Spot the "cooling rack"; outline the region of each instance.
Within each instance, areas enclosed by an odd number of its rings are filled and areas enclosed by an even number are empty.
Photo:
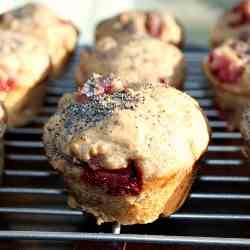
[[[108,224],[97,226],[94,219],[89,215],[77,210],[70,209],[66,204],[66,192],[62,180],[49,165],[45,156],[41,140],[43,124],[55,110],[57,102],[62,94],[74,90],[73,77],[73,69],[77,61],[79,48],[62,77],[48,83],[47,96],[42,113],[37,117],[26,127],[9,129],[6,135],[5,146],[6,156],[3,183],[0,189],[0,239],[4,240],[51,241],[69,242],[77,240],[83,241],[87,240],[100,241],[148,243],[181,245],[185,244],[209,246],[250,246],[250,167],[244,160],[240,151],[241,143],[241,135],[237,132],[228,132],[226,128],[226,122],[220,118],[218,110],[213,106],[212,93],[202,74],[200,64],[203,57],[208,51],[200,49],[186,49],[185,53],[188,63],[188,74],[185,86],[185,91],[198,100],[208,117],[213,131],[211,142],[205,157],[201,162],[200,171],[189,196],[183,207],[169,218],[162,218],[151,224],[130,226],[123,226]]]

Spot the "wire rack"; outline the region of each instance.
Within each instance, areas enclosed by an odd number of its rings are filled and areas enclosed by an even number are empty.
[[[220,118],[218,111],[213,107],[212,94],[202,74],[200,66],[201,59],[208,52],[204,50],[188,49],[185,52],[188,63],[188,75],[185,87],[186,92],[197,99],[207,114],[213,131],[212,138],[206,157],[202,160],[199,175],[194,184],[188,199],[180,210],[168,218],[162,218],[151,224],[130,226],[123,226],[108,224],[97,226],[94,219],[90,215],[68,208],[66,204],[66,192],[62,180],[49,165],[45,156],[41,139],[43,124],[55,110],[57,102],[61,95],[74,89],[73,78],[73,69],[78,60],[76,54],[62,78],[49,83],[47,96],[42,113],[27,127],[9,129],[6,135],[5,148],[5,168],[2,185],[0,189],[0,239],[15,240],[67,241],[82,240],[107,241],[166,244],[178,244],[234,246],[250,246],[250,167],[245,163],[240,150],[241,144],[241,135],[237,132],[227,132],[226,127],[226,122]]]

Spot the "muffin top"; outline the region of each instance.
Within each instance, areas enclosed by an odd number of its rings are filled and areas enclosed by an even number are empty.
[[[0,100],[10,91],[15,90],[19,87],[24,87],[28,88],[31,87],[42,80],[47,74],[49,70],[50,63],[48,55],[45,49],[38,41],[31,37],[17,32],[11,31],[0,30],[0,55],[1,59],[0,66]]]
[[[249,27],[250,29],[250,1],[248,0],[243,0],[224,13],[218,20],[211,32],[211,42],[212,46],[217,46],[224,42],[225,41],[232,38],[232,39],[249,40],[250,36]]]
[[[63,20],[56,16],[54,12],[45,6],[41,4],[37,3],[29,3],[19,8],[3,13],[0,17],[0,28],[5,29],[12,30],[28,34],[33,36],[37,38],[48,49],[49,53],[52,57],[52,62],[57,59],[54,58],[56,53],[60,54],[62,48],[70,51],[74,48],[77,38],[77,31],[73,24],[69,21]]]
[[[250,95],[250,85],[249,81],[250,73],[250,43],[244,42],[239,40],[231,39],[211,51],[204,61],[204,65],[205,71],[208,75],[212,83],[216,86],[224,90],[237,94],[246,95]]]
[[[176,18],[165,12],[153,11],[126,11],[107,19],[101,22],[97,25],[96,30],[95,36],[97,41],[106,36],[110,36],[116,39],[123,35],[128,36],[132,34],[146,34],[159,39],[165,42],[171,43],[180,47],[184,46],[183,45],[184,39],[183,30],[181,26],[177,23]]]
[[[167,83],[176,87],[180,87],[185,73],[185,61],[183,53],[173,45],[165,43],[152,37],[134,35],[130,37],[122,36],[117,40],[110,37],[104,38],[97,42],[95,49],[83,49],[80,56],[80,64],[77,69],[76,76],[77,82],[81,83],[87,80],[90,75],[94,72],[101,74],[113,73],[122,79],[128,82],[129,87],[136,83],[139,84],[143,82],[158,82]]]
[[[209,141],[209,131],[206,119],[201,111],[197,102],[187,95],[173,88],[154,84],[146,86],[137,90],[133,90],[126,87],[121,80],[110,75],[104,76],[94,74],[86,83],[79,87],[78,91],[72,94],[67,94],[60,100],[57,113],[50,118],[44,129],[44,142],[47,154],[54,166],[61,161],[68,161],[83,168],[86,163],[92,168],[100,167],[107,170],[117,170],[126,168],[131,160],[136,161],[143,176],[143,180],[171,176],[181,170],[190,169],[206,149]],[[99,163],[94,163],[97,158]]]

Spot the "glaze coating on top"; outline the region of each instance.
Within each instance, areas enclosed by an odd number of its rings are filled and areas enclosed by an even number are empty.
[[[118,39],[121,35],[128,36],[135,34],[148,35],[163,41],[169,43],[173,44],[179,47],[182,47],[184,43],[184,34],[183,29],[173,16],[165,12],[151,11],[126,11],[121,13],[116,16],[109,18],[101,22],[97,25],[96,30],[95,37],[97,41],[103,38],[103,37],[110,36],[116,39]]]
[[[206,149],[209,138],[209,133],[206,119],[202,113],[197,102],[187,95],[173,88],[154,84],[136,90],[126,88],[110,93],[103,93],[85,98],[82,103],[77,97],[80,91],[74,94],[67,94],[61,99],[56,114],[50,118],[44,129],[44,144],[50,161],[55,168],[59,168],[60,162],[69,160],[74,162],[78,165],[89,162],[93,157],[102,156],[101,166],[105,169],[112,170],[126,168],[129,160],[134,159],[138,162],[144,181],[151,178],[159,178],[169,176],[181,170],[189,172],[194,163]],[[90,80],[98,83],[101,76],[95,75]],[[121,79],[112,79],[115,83]]]

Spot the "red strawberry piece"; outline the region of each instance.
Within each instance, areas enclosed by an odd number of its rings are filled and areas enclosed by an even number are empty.
[[[99,86],[102,88],[97,92],[100,94],[111,94],[113,93],[117,82],[115,82],[115,79],[111,76],[104,76],[100,78],[99,79]],[[124,87],[124,82],[123,85]]]
[[[104,93],[107,94],[111,94],[113,92],[113,88],[111,84],[108,84],[104,86]]]
[[[149,34],[157,38],[161,36],[163,30],[163,26],[161,18],[157,13],[148,13],[146,16],[146,29]]]
[[[108,194],[117,196],[120,195],[137,195],[141,192],[142,186],[142,175],[140,170],[138,166],[138,162],[134,160],[130,160],[127,167],[119,169],[112,170],[104,169],[102,166],[102,156],[98,156],[91,159],[83,168],[81,175],[82,180],[88,184],[104,188]]]
[[[15,80],[11,78],[10,78],[6,80],[0,80],[0,91],[4,91],[8,92],[12,90],[16,87],[17,84]]]
[[[229,24],[231,27],[236,28],[241,25],[243,25],[250,22],[250,2],[249,0],[245,0],[241,2],[237,5],[233,8],[232,8],[231,12],[238,15],[235,19],[230,21]]]
[[[159,82],[163,84],[164,86],[168,86],[169,82],[169,80],[164,77],[159,77]]]
[[[212,74],[218,78],[221,81],[225,83],[233,83],[237,82],[239,78],[240,78],[244,71],[244,67],[240,65],[236,65],[231,59],[223,55],[220,55],[215,53],[211,53],[209,56],[208,60]]]

